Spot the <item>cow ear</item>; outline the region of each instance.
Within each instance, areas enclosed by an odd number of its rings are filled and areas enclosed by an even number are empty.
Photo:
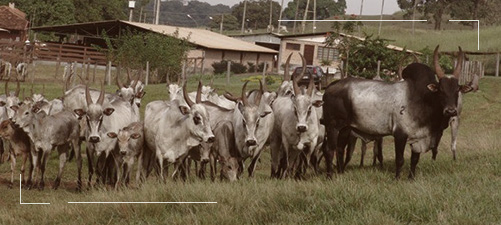
[[[244,112],[244,106],[242,102],[240,101],[238,101],[237,106],[239,110],[243,115]]]
[[[318,108],[319,106],[320,108],[323,104],[323,101],[319,100],[315,101],[314,101],[312,105]]]
[[[114,132],[109,132],[108,131],[107,136],[111,138],[116,138],[117,136],[118,135]]]
[[[427,87],[431,92],[437,92],[438,90],[438,86],[437,88],[436,84],[428,84]]]
[[[179,106],[179,108],[180,112],[184,115],[186,115],[190,113],[190,109],[188,107],[184,106]]]
[[[135,96],[138,98],[143,98],[146,93],[145,91],[139,93]]]
[[[266,111],[260,114],[261,119],[262,118],[266,116],[272,112],[270,111]]]
[[[138,139],[142,136],[138,133],[133,133],[131,136],[131,138],[136,139]]]
[[[14,105],[10,107],[11,109],[17,112],[17,111],[19,108],[19,106],[15,105]]]
[[[77,119],[81,119],[86,113],[83,109],[75,109],[74,112],[77,116],[79,118]]]
[[[6,105],[7,104],[3,101],[0,101],[0,107],[2,107]]]
[[[38,113],[40,111],[40,107],[36,104],[35,104],[32,109],[33,114],[34,113]]]
[[[460,87],[460,91],[463,93],[467,93],[472,91],[473,89],[474,88],[469,85],[461,85]]]
[[[103,112],[105,115],[109,116],[116,110],[113,108],[106,108]]]

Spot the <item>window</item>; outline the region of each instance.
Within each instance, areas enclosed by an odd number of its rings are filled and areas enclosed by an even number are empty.
[[[338,60],[339,54],[338,50],[334,48],[322,47],[319,46],[318,48],[318,52],[317,57],[319,60],[325,60],[336,61]]]
[[[300,49],[300,44],[288,43],[286,43],[286,49],[290,50],[294,50],[299,51]]]

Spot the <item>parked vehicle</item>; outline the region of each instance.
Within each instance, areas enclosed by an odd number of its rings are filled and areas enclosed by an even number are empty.
[[[313,75],[315,85],[316,85],[319,90],[326,86],[326,79],[324,79],[326,75],[320,66],[318,66],[308,65],[305,73],[303,77],[298,81],[298,85],[301,86],[308,86],[310,75]],[[300,74],[301,74],[303,67],[296,67],[292,75],[294,77]]]

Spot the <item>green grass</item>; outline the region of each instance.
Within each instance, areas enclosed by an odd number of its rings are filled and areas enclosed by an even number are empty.
[[[431,224],[501,224],[501,195],[499,189],[501,185],[501,157],[499,153],[501,142],[501,121],[498,116],[501,111],[501,79],[488,77],[481,80],[479,92],[465,95],[458,145],[458,160],[453,162],[450,150],[450,130],[446,130],[440,146],[437,160],[432,162],[430,153],[423,154],[418,165],[416,181],[394,180],[394,152],[391,138],[384,138],[384,169],[368,166],[372,154],[368,152],[365,167],[358,168],[360,153],[358,146],[351,164],[344,175],[337,175],[331,180],[325,179],[325,173],[317,176],[309,172],[305,181],[269,179],[270,165],[269,149],[265,150],[257,169],[256,177],[250,180],[247,176],[235,183],[202,180],[192,177],[186,182],[169,180],[165,183],[159,183],[155,177],[150,177],[144,185],[138,188],[134,183],[131,188],[115,191],[104,188],[85,190],[80,193],[75,191],[76,166],[74,161],[67,164],[60,189],[53,191],[50,187],[57,171],[56,153],[51,156],[47,171],[48,186],[44,191],[32,190],[23,190],[23,202],[50,202],[52,205],[19,205],[19,189],[7,189],[7,183],[11,167],[5,163],[0,166],[0,224],[166,224],[239,224],[243,223],[264,224]],[[84,205],[68,204],[69,201],[217,201],[217,204],[198,205],[158,204]],[[149,101],[167,98],[165,84],[147,86],[143,109]],[[225,85],[225,78],[216,78],[215,85],[220,91],[227,90],[236,94],[240,92],[242,77],[233,76],[230,86]],[[47,97],[60,96],[60,83],[46,83]],[[403,176],[409,172],[410,150],[407,148]],[[196,82],[190,82],[189,89],[194,91]],[[41,90],[42,84],[37,82],[34,89]],[[87,169],[84,165],[83,175],[87,177]],[[115,87],[111,86],[106,89],[111,92]]]

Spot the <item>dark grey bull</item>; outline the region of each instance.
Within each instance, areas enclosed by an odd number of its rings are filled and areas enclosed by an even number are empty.
[[[459,60],[452,77],[445,76],[438,63],[438,46],[436,47],[434,60],[435,68],[438,78],[438,83],[434,71],[428,66],[418,63],[409,64],[403,71],[404,81],[393,83],[353,78],[345,79],[331,83],[326,90],[323,99],[325,103],[324,110],[324,122],[326,127],[328,143],[328,149],[325,153],[327,168],[327,175],[331,178],[333,170],[332,161],[335,152],[337,159],[337,169],[339,173],[344,172],[344,150],[351,132],[355,132],[359,136],[371,139],[389,135],[393,136],[395,140],[396,168],[396,179],[400,178],[400,174],[404,161],[403,157],[405,146],[408,142],[412,149],[410,178],[414,178],[416,166],[422,153],[438,145],[437,137],[447,127],[450,117],[457,115],[457,105],[459,92],[466,93],[472,90],[470,86],[458,84],[458,77],[461,70],[462,52],[460,48]]]

